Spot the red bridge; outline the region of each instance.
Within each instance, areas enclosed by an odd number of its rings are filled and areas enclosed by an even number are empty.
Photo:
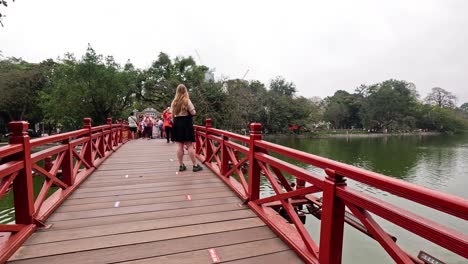
[[[196,126],[196,154],[207,168],[201,172],[176,172],[175,147],[162,141],[127,140],[127,126],[120,121],[115,125],[110,118],[107,125],[92,127],[90,119],[84,119],[84,129],[38,139],[30,140],[26,131],[29,125],[25,122],[13,122],[9,124],[10,136],[8,145],[0,148],[0,199],[8,192],[14,192],[15,223],[0,225],[0,262],[25,263],[233,263],[341,263],[345,223],[374,239],[396,263],[444,263],[422,252],[409,252],[397,245],[397,238],[386,232],[375,217],[381,218],[464,258],[468,258],[468,236],[462,232],[374,197],[347,186],[346,179],[364,184],[451,216],[466,223],[468,219],[468,201],[462,198],[435,191],[369,171],[264,141],[261,134],[261,124],[252,124],[249,137],[212,128],[209,118],[204,127]],[[310,214],[320,219],[320,240],[315,242],[304,226],[305,214]],[[325,177],[285,161],[280,156],[322,169]],[[33,177],[45,178],[41,191],[33,189]],[[268,182],[275,194],[261,193],[261,181]]]

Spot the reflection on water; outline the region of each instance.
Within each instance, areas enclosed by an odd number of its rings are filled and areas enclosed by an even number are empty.
[[[335,138],[313,139],[287,138],[268,138],[267,140],[279,144],[349,164],[417,184],[432,189],[468,198],[468,193],[465,188],[468,184],[468,135],[438,136],[399,136],[368,138]],[[388,255],[375,241],[346,226],[344,242],[343,263],[394,263]],[[394,196],[388,193],[360,183],[348,181],[349,186],[371,195],[379,199],[392,203],[409,211],[429,218],[467,234],[468,226],[466,222]],[[418,254],[419,250],[423,250],[449,263],[466,263],[466,260],[456,255],[414,235],[384,220],[377,217],[381,225],[390,233],[398,238],[398,244],[414,255]],[[319,242],[319,221],[308,216],[306,226],[315,240]],[[285,159],[297,165],[324,176],[323,170],[308,165]],[[262,190],[265,195],[274,193],[271,188],[264,186]]]
[[[3,209],[5,207],[2,207],[1,211],[0,209],[0,223],[10,224],[14,224],[15,215],[14,217],[15,210],[12,207]]]
[[[467,198],[468,192],[464,191],[460,183],[468,184],[468,135],[438,136],[401,136],[366,138],[336,138],[314,139],[286,138],[273,138],[268,140],[272,142],[310,153],[318,155],[397,178],[433,189],[439,190]],[[285,159],[299,166],[306,167],[308,165]],[[320,173],[323,171],[308,167],[310,170]]]

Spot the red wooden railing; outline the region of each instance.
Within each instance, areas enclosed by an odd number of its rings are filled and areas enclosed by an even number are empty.
[[[388,234],[370,214],[376,215],[392,223],[463,257],[468,259],[468,235],[372,196],[359,192],[346,184],[346,179],[351,179],[425,206],[456,217],[463,220],[468,220],[468,201],[462,198],[432,190],[406,182],[314,155],[278,145],[262,140],[261,131],[261,124],[255,123],[250,126],[251,131],[248,137],[212,128],[211,120],[207,118],[205,126],[195,126],[197,157],[243,199],[246,204],[308,263],[336,264],[341,263],[343,242],[343,231],[345,222],[374,238],[397,263],[425,263],[398,247],[394,237]],[[313,213],[317,213],[321,219],[320,234],[320,246],[313,240],[301,221],[303,212],[297,208],[305,206]],[[321,176],[295,165],[276,158],[270,154],[283,156],[323,169],[327,176]],[[260,184],[261,178],[265,179],[274,190],[274,196],[260,197]],[[286,174],[296,180],[297,186],[288,182]],[[290,224],[277,212],[282,210],[289,220]],[[313,194],[322,192],[321,199]]]
[[[71,132],[30,140],[27,133],[28,123],[23,121],[9,123],[9,145],[0,148],[0,200],[8,191],[13,190],[15,217],[15,224],[0,224],[0,263],[4,263],[38,227],[46,227],[44,223],[49,216],[97,167],[127,140],[128,126],[119,119],[117,124],[112,124],[112,118],[107,118],[107,125],[91,127],[91,119],[85,117],[83,129]],[[34,199],[33,177],[44,177],[44,183],[38,195]],[[46,148],[33,153],[34,148]],[[58,187],[55,191],[52,187]]]

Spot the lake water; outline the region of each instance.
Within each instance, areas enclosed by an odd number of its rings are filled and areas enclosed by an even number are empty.
[[[266,140],[279,144],[360,167],[432,189],[456,195],[468,199],[468,134],[463,135],[407,136],[340,138],[305,139],[297,138],[269,138]],[[343,255],[343,263],[395,263],[385,251],[373,240],[350,227],[345,225],[345,233]],[[468,263],[467,260],[414,235],[386,221],[376,217],[380,224],[391,234],[397,237],[397,244],[416,257],[421,249],[447,263]],[[444,224],[462,232],[468,235],[468,223],[394,196],[390,194],[362,184],[348,181],[348,185],[359,190],[396,205]],[[306,226],[315,240],[319,242],[319,221],[312,217],[308,217]],[[312,171],[323,174],[323,170],[302,164],[297,164]],[[272,192],[271,188],[265,184],[262,190],[264,194]]]

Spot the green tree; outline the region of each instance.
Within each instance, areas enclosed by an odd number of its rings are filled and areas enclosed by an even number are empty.
[[[270,82],[270,91],[277,94],[291,97],[295,95],[296,91],[296,87],[294,83],[290,82],[287,82],[283,77],[279,76],[278,76]]]
[[[350,94],[347,92],[342,90],[338,90],[333,96],[325,98],[325,106],[324,119],[332,124],[336,128],[343,128],[362,127],[361,118],[360,120],[359,112],[361,108],[362,102],[362,96],[359,94]]]
[[[320,114],[319,105],[314,102],[310,99],[301,96],[293,99],[293,103],[290,107],[289,111],[290,111],[292,115],[290,119],[289,125],[295,125],[298,127],[304,127],[308,129],[313,129],[315,123],[319,122],[321,117]]]
[[[247,129],[249,124],[252,122],[262,122],[265,118],[265,105],[266,99],[265,97],[267,92],[265,87],[262,83],[257,81],[251,82],[239,79],[235,79],[231,80],[223,81],[223,86],[225,90],[226,99],[223,111],[223,119],[222,123],[227,129],[234,130]]]
[[[75,129],[82,126],[82,118],[87,117],[92,117],[94,124],[101,124],[105,123],[107,117],[125,117],[124,110],[131,108],[133,104],[134,95],[136,88],[137,73],[131,63],[127,63],[123,69],[115,61],[112,56],[105,57],[96,53],[90,45],[81,60],[76,60],[73,55],[68,54],[53,68],[48,72],[48,85],[41,94],[42,101],[41,106],[44,111],[48,122],[62,125],[67,129]]]
[[[214,125],[219,127],[224,125],[225,118],[224,113],[226,97],[227,97],[222,88],[222,83],[218,82],[208,81],[210,82],[204,82],[197,88],[192,90],[190,97],[193,102],[196,106],[197,114],[194,121],[195,123],[203,125],[206,118],[210,118],[214,121]]]
[[[143,104],[150,105],[157,109],[163,109],[171,103],[174,97],[176,88],[178,84],[182,83],[186,85],[190,93],[200,94],[196,89],[202,89],[205,74],[209,69],[205,66],[196,64],[192,57],[176,57],[173,62],[168,55],[162,52],[158,55],[158,59],[152,63],[151,67],[141,73],[141,85],[138,86],[137,99],[143,103]]]
[[[312,101],[303,97],[295,97],[296,89],[294,83],[288,82],[283,77],[278,77],[270,82],[270,86],[265,98],[264,106],[266,117],[264,123],[269,132],[277,133],[278,132],[284,132],[288,130],[289,126],[293,125],[300,126],[308,126],[312,120],[314,108]]]
[[[414,114],[417,103],[417,93],[414,87],[414,85],[405,81],[395,80],[388,80],[374,85],[373,85],[368,88],[368,95],[363,101],[360,113],[363,123],[366,128],[370,128],[378,130],[386,129],[393,130],[405,130],[413,128],[412,123],[414,126]]]
[[[439,107],[454,108],[455,106],[456,100],[456,96],[449,92],[439,87],[433,87],[432,90],[425,99],[426,102],[432,105],[438,106]]]
[[[20,120],[28,120],[33,123],[37,122],[41,115],[40,110],[37,106],[39,99],[38,95],[45,85],[45,78],[42,72],[47,65],[45,64],[34,64],[15,58],[8,58],[0,61],[0,111],[4,112],[8,119],[7,121]]]
[[[418,122],[418,126],[421,128],[439,131],[444,132],[459,132],[464,130],[468,128],[468,121],[460,114],[456,110],[449,108],[443,108],[427,104],[423,104],[425,105],[420,105]]]
[[[466,118],[468,118],[468,102],[465,103],[460,106],[460,110],[462,111]]]

